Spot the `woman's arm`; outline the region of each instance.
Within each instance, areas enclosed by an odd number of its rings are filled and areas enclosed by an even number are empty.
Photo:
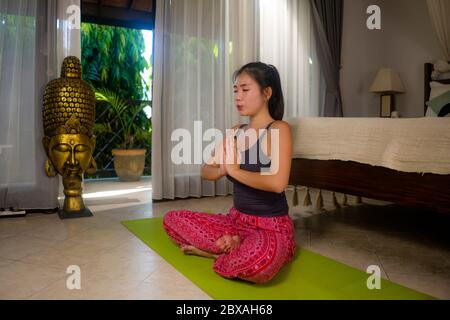
[[[204,164],[201,169],[201,177],[206,180],[215,181],[225,176],[226,172],[223,166],[216,166],[212,165]]]
[[[270,173],[264,174],[257,172],[252,172],[240,169],[238,165],[225,165],[227,173],[235,179],[244,184],[254,188],[266,191],[280,193],[284,191],[289,181],[292,157],[292,140],[291,129],[288,123],[281,121],[277,121],[272,125],[271,130],[278,129],[279,134],[278,139],[274,139],[277,135],[273,135],[270,143],[272,152],[271,157],[271,164]]]
[[[201,167],[201,177],[206,180],[215,181],[221,178],[226,175],[226,171],[223,165],[220,164],[220,155],[217,151],[224,147],[220,144],[217,150],[214,150],[213,153],[212,157]]]

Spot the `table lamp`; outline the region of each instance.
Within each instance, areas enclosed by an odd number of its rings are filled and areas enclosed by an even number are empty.
[[[384,68],[379,70],[374,80],[370,89],[370,92],[381,93],[380,106],[380,117],[391,117],[391,113],[395,110],[395,93],[405,93],[404,88],[401,80],[397,72],[392,69],[388,68]]]

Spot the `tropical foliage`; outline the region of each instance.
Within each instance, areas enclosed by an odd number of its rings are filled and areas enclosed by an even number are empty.
[[[99,106],[105,107],[106,111],[113,120],[111,121],[100,123],[96,123],[95,128],[95,133],[104,135],[108,134],[114,137],[118,137],[116,145],[119,148],[123,149],[142,148],[145,141],[151,141],[151,128],[147,126],[148,120],[142,111],[149,104],[144,102],[135,104],[130,104],[125,100],[119,97],[116,93],[106,89],[97,89],[95,95]]]
[[[83,79],[93,87],[97,99],[95,132],[97,139],[97,145],[94,156],[98,166],[100,176],[108,175],[107,172],[113,173],[113,157],[111,151],[115,148],[129,149],[134,148],[143,148],[147,149],[145,174],[149,174],[151,166],[151,123],[143,109],[147,106],[152,106],[144,92],[149,92],[151,79],[142,79],[141,72],[150,67],[142,54],[145,49],[144,38],[140,30],[83,23],[81,29]]]
[[[115,92],[124,99],[139,100],[143,100],[144,85],[142,80],[141,73],[145,69],[149,67],[146,60],[141,56],[145,49],[144,39],[141,31],[139,30],[125,28],[83,23],[81,29],[82,60],[83,70],[83,79],[88,80],[96,88],[107,88]]]

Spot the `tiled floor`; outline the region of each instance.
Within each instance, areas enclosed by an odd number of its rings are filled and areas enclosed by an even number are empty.
[[[32,214],[22,218],[0,219],[0,299],[211,299],[207,295],[124,228],[119,221],[162,215],[169,210],[185,208],[202,211],[227,212],[233,202],[231,197],[192,199],[151,203],[151,180],[147,178],[137,183],[123,183],[112,180],[85,183],[85,202],[94,213],[94,217],[69,220],[60,220],[57,215]],[[384,278],[442,299],[450,299],[450,217],[431,212],[407,209],[366,199],[362,205],[355,205],[353,197],[349,197],[349,206],[338,209],[333,208],[331,193],[324,192],[325,210],[316,210],[312,207],[291,207],[291,214],[296,226],[298,243],[303,247],[365,271],[368,266],[374,264],[380,266]],[[69,265],[78,265],[81,270],[81,290],[68,290],[67,284],[70,275],[65,272]],[[305,189],[298,191],[299,201],[303,202]],[[287,193],[290,202],[293,192],[290,188]],[[311,195],[314,203],[316,194],[314,189]],[[338,195],[338,200],[342,203],[342,195]]]

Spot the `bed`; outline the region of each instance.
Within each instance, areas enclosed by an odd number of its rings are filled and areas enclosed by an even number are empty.
[[[351,118],[318,118],[307,120],[311,127],[318,126],[319,130],[312,133],[318,136],[325,135],[319,145],[312,145],[307,148],[314,151],[314,156],[307,155],[303,156],[299,148],[296,153],[295,141],[300,139],[294,127],[293,131],[294,141],[294,151],[289,184],[295,186],[303,186],[336,192],[345,194],[390,202],[406,206],[423,208],[445,213],[450,213],[450,139],[450,118],[425,118],[411,119]],[[352,153],[356,161],[349,160],[342,151],[340,156],[336,157],[339,148],[335,147],[335,152],[324,152],[320,154],[319,150],[330,135],[326,136],[325,131],[333,122],[337,120],[337,128],[341,124],[341,129],[353,123],[360,124],[364,121],[368,121],[361,126],[369,131],[367,139],[349,136],[353,139],[344,139],[349,144],[348,149],[352,151],[351,143],[361,143],[361,148],[373,153],[365,157],[357,151]],[[377,126],[386,126],[387,131],[399,126],[411,125],[411,136],[406,141],[405,134],[397,139],[398,146],[391,140],[375,139],[378,135],[382,135],[384,128],[376,131]],[[430,84],[433,64],[425,64],[425,102],[430,96]],[[419,136],[426,131],[414,130],[418,123],[424,128],[431,125],[438,125],[440,132],[432,132],[430,137]],[[416,151],[422,147],[423,160],[412,163],[404,160],[408,153],[420,160]],[[381,143],[387,143],[387,148],[394,152],[385,151],[378,158],[376,153]],[[394,154],[400,145],[406,153],[401,156]],[[438,81],[450,85],[450,79]],[[433,147],[436,151],[425,150]],[[287,121],[295,125],[291,119]],[[428,106],[425,105],[424,115]],[[393,153],[397,158],[391,157]],[[324,123],[330,121],[328,125]],[[399,159],[404,161],[394,161]]]

